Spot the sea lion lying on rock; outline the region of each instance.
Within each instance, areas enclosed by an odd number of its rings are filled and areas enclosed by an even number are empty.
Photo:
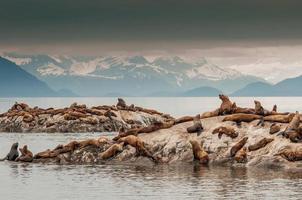
[[[32,162],[33,160],[33,153],[29,150],[28,149],[27,145],[24,145],[23,148],[19,148],[20,153],[21,151],[21,156],[16,159],[16,161],[25,162]]]
[[[203,127],[200,119],[200,115],[199,114],[195,116],[193,120],[193,123],[195,123],[191,126],[187,128],[187,132],[190,133],[197,133],[198,137],[200,135],[203,130]]]
[[[292,162],[297,161],[301,161],[302,159],[302,150],[301,146],[300,148],[295,148],[295,149],[288,146],[286,146],[286,147],[280,150],[279,151],[275,156],[280,156],[287,160]]]
[[[266,121],[274,122],[283,123],[288,123],[292,120],[295,115],[296,114],[293,113],[285,115],[283,114],[279,114],[266,116],[263,118],[265,122]]]
[[[233,121],[237,123],[244,122],[249,122],[253,121],[257,119],[261,119],[261,116],[253,114],[234,114],[227,116],[221,121]]]
[[[235,113],[241,113],[250,114],[254,114],[255,112],[255,110],[251,108],[242,108],[237,106],[235,102],[234,102],[232,106],[232,111],[233,115]]]
[[[272,134],[278,133],[281,129],[281,126],[275,123],[274,123],[272,124],[271,124],[270,128],[269,133]]]
[[[219,108],[213,111],[205,112],[202,114],[200,118],[202,119],[207,118],[218,116],[219,114],[220,109]]]
[[[194,159],[199,161],[202,164],[208,164],[209,160],[209,158],[208,153],[204,150],[202,146],[198,141],[194,140],[190,140],[190,144],[191,142],[194,158]]]
[[[218,138],[220,139],[224,133],[227,137],[228,136],[232,138],[236,138],[238,135],[238,134],[233,127],[227,126],[229,127],[221,126],[213,130],[212,134],[217,134],[218,132]]]
[[[219,115],[223,115],[230,114],[232,113],[233,103],[230,101],[228,96],[221,94],[219,94],[219,98],[220,98],[222,102],[219,109]]]
[[[125,144],[121,143],[119,144],[114,144],[110,146],[107,150],[101,153],[98,154],[100,155],[98,155],[102,160],[106,160],[114,156],[123,151],[123,145]]]
[[[87,146],[101,147],[104,144],[109,143],[109,140],[108,139],[104,137],[101,137],[97,139],[90,139],[79,142],[79,148],[83,148]]]
[[[185,117],[181,117],[175,120],[175,124],[184,123],[184,122],[193,121],[194,117],[190,116],[183,116]]]
[[[145,147],[144,143],[139,137],[132,135],[130,135],[119,139],[118,142],[119,143],[123,143],[124,145],[128,145],[128,144],[133,147],[138,151],[140,155],[145,156],[152,159],[153,161],[157,161],[156,160],[152,155]]]
[[[8,160],[9,161],[14,161],[19,157],[18,148],[18,142],[16,143],[14,143],[11,147],[10,151],[7,155],[7,156],[2,159],[0,159],[0,161]]]
[[[248,149],[250,151],[255,151],[261,148],[265,147],[265,146],[275,140],[272,138],[264,138],[254,144],[249,146]]]
[[[248,139],[248,137],[245,137],[243,138],[232,147],[230,151],[230,157],[234,157],[239,150],[245,145]]]
[[[247,149],[248,148],[244,147],[240,149],[236,154],[234,158],[238,163],[246,163],[247,161]]]

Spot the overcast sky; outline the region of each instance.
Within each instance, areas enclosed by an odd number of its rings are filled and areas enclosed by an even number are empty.
[[[248,64],[258,63],[261,59],[271,64],[265,65],[271,69],[273,63],[279,63],[278,68],[284,64],[295,65],[301,64],[299,52],[302,48],[302,0],[255,0],[251,1],[233,0],[88,0],[2,0],[0,7],[0,51],[12,51],[65,54],[92,54],[97,55],[118,52],[138,52],[144,54],[167,52],[171,54],[188,54],[188,52],[203,53],[221,65],[241,68],[245,66],[252,67]],[[285,62],[283,58],[292,57]],[[270,54],[273,49],[274,54]]]

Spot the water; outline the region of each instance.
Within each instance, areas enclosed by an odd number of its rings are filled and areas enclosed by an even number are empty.
[[[84,165],[77,166],[71,165],[66,166],[35,164],[27,164],[7,162],[0,162],[0,189],[1,199],[21,199],[25,200],[40,199],[139,199],[301,199],[302,193],[302,174],[291,174],[281,171],[256,169],[252,170],[244,168],[228,168],[214,167],[208,168],[189,164],[173,165],[139,166],[135,165],[100,165],[96,166]],[[194,114],[217,108],[219,104],[218,98],[124,98],[128,102],[141,106],[156,109],[177,116]],[[5,156],[13,142],[19,141],[20,145],[28,144],[31,150],[35,152],[55,147],[57,144],[76,139],[93,138],[104,134],[109,136],[113,133],[61,134],[52,134],[38,133],[30,134],[0,133],[0,157]],[[62,107],[67,106],[74,102],[85,103],[89,105],[115,104],[117,98],[39,98],[35,99],[27,98],[25,99],[0,99],[0,111],[4,112],[16,101],[28,102],[31,106],[50,107]],[[263,102],[264,107],[271,108],[275,103],[281,111],[289,111],[302,110],[302,98],[257,98]],[[232,98],[241,106],[253,106],[253,98]]]

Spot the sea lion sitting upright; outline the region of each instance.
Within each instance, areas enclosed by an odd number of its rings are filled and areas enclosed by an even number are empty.
[[[200,119],[200,115],[199,114],[195,116],[193,120],[193,123],[195,123],[191,126],[187,128],[187,132],[190,133],[197,133],[198,137],[200,135],[203,130],[203,127]]]
[[[277,105],[274,105],[272,111],[272,112],[277,113]]]
[[[1,161],[7,160],[10,161],[14,161],[19,157],[18,148],[18,143],[19,142],[15,143],[11,146],[11,150],[10,151],[7,155],[7,156],[0,160]]]
[[[269,112],[263,108],[260,102],[260,101],[255,100],[254,102],[255,104],[255,114],[264,116],[269,114]]]
[[[126,103],[122,98],[118,98],[118,102],[116,106],[118,108],[126,108],[127,107]]]
[[[32,162],[33,160],[33,153],[29,150],[28,149],[27,145],[23,145],[25,146],[23,148],[19,148],[20,152],[21,152],[21,156],[20,157],[16,159],[16,161],[27,162]]]
[[[292,120],[291,120],[289,124],[286,128],[285,131],[284,131],[281,133],[283,137],[287,137],[288,139],[289,135],[288,134],[293,132],[294,130],[294,132],[298,131],[300,124],[300,115],[298,111],[296,111],[295,115]]]
[[[222,102],[220,106],[219,113],[221,115],[231,114],[233,107],[233,103],[230,101],[228,96],[221,94],[219,94],[219,98],[220,98]]]

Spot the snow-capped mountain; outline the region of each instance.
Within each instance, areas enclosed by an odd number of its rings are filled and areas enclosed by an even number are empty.
[[[64,89],[68,89],[78,94],[85,96],[95,95],[96,96],[105,95],[109,93],[118,93],[128,95],[145,95],[162,91],[183,91],[203,86],[208,86],[215,87],[225,92],[232,92],[250,83],[263,80],[252,76],[247,76],[233,69],[220,67],[208,62],[204,57],[195,62],[187,61],[180,57],[176,56],[157,57],[152,61],[147,60],[144,56],[101,56],[97,57],[79,56],[30,55],[21,55],[13,53],[7,53],[2,56],[18,64],[25,70],[46,82],[53,88],[57,90]]]

